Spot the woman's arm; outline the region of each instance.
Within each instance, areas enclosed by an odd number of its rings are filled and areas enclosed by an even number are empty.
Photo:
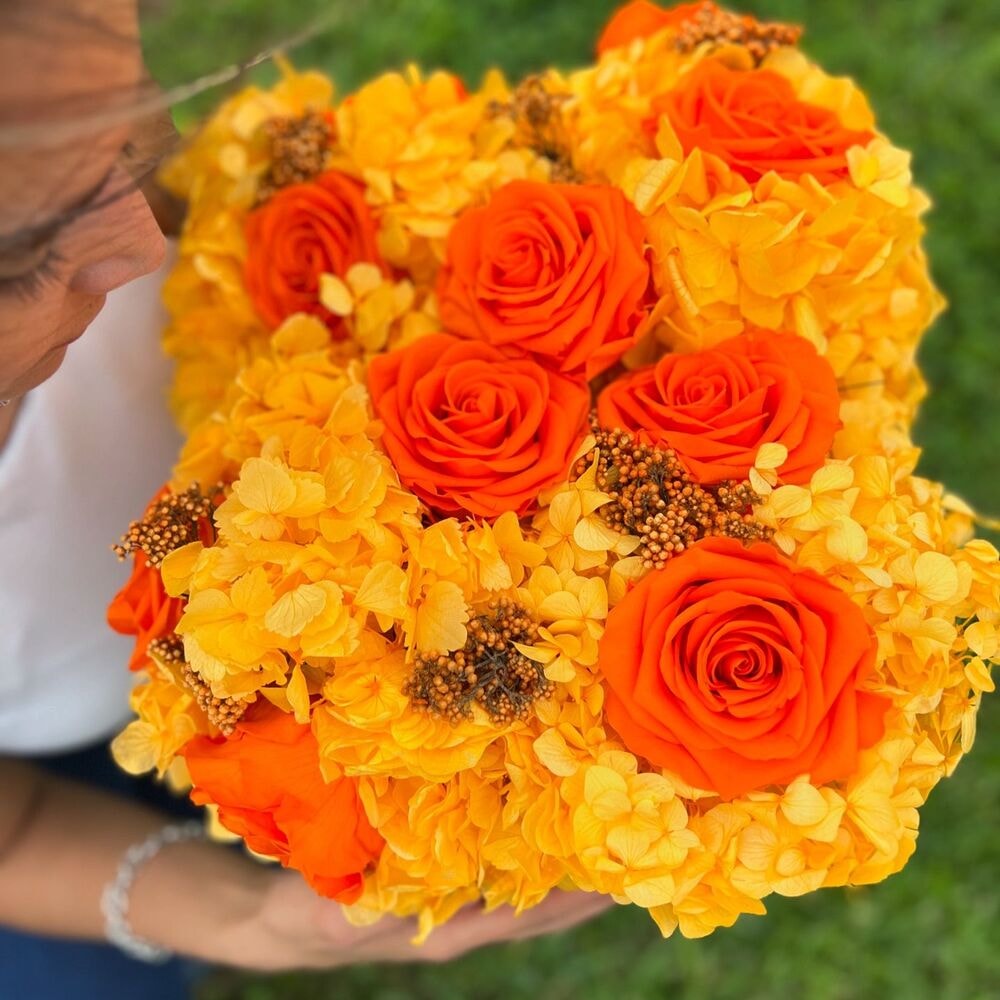
[[[0,759],[0,922],[33,933],[99,940],[104,932],[100,903],[103,887],[113,878],[127,848],[161,829],[170,819],[153,810],[74,782],[62,780],[21,762]],[[130,919],[134,932],[172,950],[222,961],[210,940],[235,923],[245,921],[257,905],[271,873],[241,855],[207,842],[187,842],[169,846],[140,870],[130,897]]]
[[[516,918],[508,907],[486,914],[471,906],[434,933],[424,947],[414,948],[415,922],[388,917],[369,927],[357,928],[347,922],[339,905],[317,897],[297,875],[254,862],[227,848],[207,842],[188,841],[167,846],[140,869],[130,895],[129,919],[134,933],[159,946],[210,962],[257,969],[320,968],[375,961],[443,961],[490,943],[554,932],[588,919],[612,905],[610,899],[595,894],[554,892],[544,903]],[[97,790],[60,779],[23,763],[0,759],[0,923],[33,933],[102,940],[101,890],[114,876],[125,850],[163,827],[169,817]]]

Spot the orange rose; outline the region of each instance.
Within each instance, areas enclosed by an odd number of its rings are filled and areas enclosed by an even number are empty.
[[[701,9],[717,10],[714,4],[699,2],[682,4],[666,9],[644,0],[635,0],[618,8],[607,23],[597,43],[597,54],[601,55],[608,50],[626,45],[638,38],[647,38],[666,28],[678,27],[698,13]]]
[[[745,548],[734,539],[713,538],[703,540],[646,577],[611,611],[600,646],[599,667],[607,683],[606,718],[630,750],[698,787],[729,799],[769,785],[782,785],[805,773],[815,785],[845,779],[854,774],[859,752],[880,740],[890,700],[863,690],[871,678],[877,643],[860,609],[844,593],[814,572],[797,566],[764,542]]]
[[[290,315],[300,312],[316,315],[328,324],[335,339],[344,338],[341,318],[329,312],[318,300],[320,276],[326,272],[342,277],[354,263],[371,262],[383,266],[376,242],[376,226],[364,198],[362,185],[342,173],[329,170],[311,182],[285,187],[249,215],[245,229],[248,254],[245,266],[245,284],[257,311],[270,326],[277,327]]]
[[[645,444],[673,449],[697,481],[705,484],[745,479],[762,444],[775,442],[788,448],[788,458],[778,471],[784,483],[805,483],[824,462],[839,426],[839,395],[835,375],[829,363],[805,340],[795,335],[760,331],[739,335],[701,352],[665,355],[658,363],[629,373],[607,386],[598,399],[598,418],[602,428],[627,430]]]
[[[109,625],[118,633],[138,637],[129,662],[129,670],[140,670],[148,661],[147,652],[150,642],[168,635],[173,632],[183,612],[185,600],[169,597],[164,588],[159,570],[150,565],[144,552],[140,550],[135,553],[132,575],[127,583],[116,596],[108,608],[107,617]]]
[[[866,145],[874,136],[873,132],[852,130],[843,126],[833,111],[798,100],[788,79],[773,71],[762,69],[742,71],[730,69],[717,59],[704,59],[682,78],[676,88],[653,101],[654,117],[648,123],[649,132],[656,133],[660,116],[666,116],[686,154],[697,148],[719,157],[751,183],[771,171],[793,180],[808,172],[825,185],[848,175],[847,150],[856,145]]]
[[[539,361],[566,373],[585,373],[588,379],[613,364],[634,343],[649,307],[650,269],[644,253],[644,231],[641,216],[618,189],[599,185],[569,185],[514,181],[497,190],[487,205],[466,211],[452,228],[438,285],[439,309],[443,326],[452,333],[535,355]]]
[[[319,894],[349,904],[361,895],[364,870],[378,858],[384,842],[366,819],[354,779],[343,777],[326,783],[320,773],[318,746],[309,726],[296,723],[293,717],[264,702],[254,705],[231,738],[199,736],[188,742],[182,750],[193,784],[191,798],[197,805],[217,804],[221,824],[244,839],[251,850],[277,859],[284,866],[298,870]]]
[[[494,518],[509,510],[522,514],[535,505],[539,491],[556,484],[566,476],[574,454],[585,433],[590,397],[585,385],[545,369],[530,358],[510,358],[493,346],[439,334],[422,338],[397,351],[374,358],[369,366],[369,387],[376,413],[386,426],[382,442],[403,483],[433,509],[447,515],[465,513]]]

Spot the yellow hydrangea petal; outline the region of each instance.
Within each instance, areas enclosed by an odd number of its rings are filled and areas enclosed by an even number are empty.
[[[408,583],[406,575],[402,568],[395,564],[387,562],[382,562],[370,567],[355,596],[354,602],[355,606],[387,618],[402,619],[406,612],[406,598]]]
[[[576,773],[580,765],[579,761],[570,750],[563,736],[555,729],[548,729],[533,742],[532,746],[539,761],[555,775],[566,777]]]
[[[820,791],[803,779],[798,779],[789,785],[780,802],[781,811],[790,822],[797,826],[811,826],[821,823],[828,811],[828,805]]]
[[[917,559],[914,565],[915,582],[917,591],[926,599],[934,603],[947,601],[957,592],[959,580],[957,570],[950,557],[938,552],[923,552]]]
[[[354,301],[351,290],[341,278],[333,274],[322,273],[319,280],[319,299],[322,305],[332,313],[341,317],[349,316],[354,310]]]
[[[758,470],[776,470],[787,461],[788,455],[787,447],[778,443],[769,443],[764,445],[759,449],[753,464]]]
[[[192,542],[168,553],[161,563],[160,572],[165,591],[170,597],[179,597],[188,591],[195,566],[205,547],[199,542]]]
[[[846,562],[853,563],[859,563],[864,559],[868,551],[868,541],[866,533],[859,523],[849,518],[839,517],[831,524],[826,534],[826,546],[831,555]]]
[[[143,774],[155,768],[159,758],[159,740],[157,730],[149,723],[137,720],[130,723],[111,743],[111,752],[117,764],[128,773],[135,775]]]
[[[657,876],[633,882],[625,882],[624,893],[632,903],[647,909],[665,905],[673,901],[676,891],[676,882],[672,875],[662,874]]]
[[[293,668],[286,687],[288,702],[293,711],[295,719],[300,725],[308,724],[310,717],[310,701],[307,683],[300,665],[296,664]]]
[[[277,464],[264,458],[249,458],[242,466],[239,479],[233,486],[234,493],[245,507],[258,512],[275,514],[283,512],[295,501],[296,491],[294,483],[288,471]]]
[[[264,618],[264,625],[270,631],[286,637],[299,635],[309,623],[322,613],[326,605],[327,597],[326,592],[319,586],[312,584],[303,584],[279,598],[267,612]]]
[[[412,644],[422,652],[448,652],[463,647],[467,638],[466,624],[470,618],[462,589],[452,581],[438,581],[428,589],[417,611]]]
[[[997,654],[1000,650],[1000,637],[997,625],[993,623],[984,621],[977,621],[968,626],[964,631],[964,637],[970,649],[979,657],[990,660],[997,658]]]

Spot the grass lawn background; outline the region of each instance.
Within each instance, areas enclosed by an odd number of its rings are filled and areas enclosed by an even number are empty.
[[[669,996],[677,1000],[843,1000],[905,997],[909,1000],[986,1000],[1000,996],[1000,697],[981,710],[977,748],[952,779],[938,787],[924,811],[917,855],[904,872],[878,887],[826,891],[799,899],[770,898],[767,918],[748,917],[702,941],[661,940],[648,917],[632,908],[613,911],[587,927],[563,937],[476,953],[448,967],[373,967],[272,978],[222,975],[203,986],[202,1000],[512,1000],[516,998],[642,1000]],[[914,172],[935,202],[926,237],[935,277],[951,305],[926,339],[921,355],[932,389],[915,432],[924,450],[922,474],[942,480],[982,511],[1000,515],[1000,309],[1000,187],[994,169],[1000,161],[1000,37],[988,4],[940,0],[888,0],[872,5],[856,0],[749,0],[743,7],[761,17],[805,24],[804,49],[830,71],[854,76],[870,95],[883,130],[899,145],[914,150]],[[165,5],[146,33],[149,62],[159,79],[170,86],[237,60],[300,29],[317,14],[337,14],[337,25],[294,52],[297,65],[323,68],[336,78],[342,94],[380,71],[413,62],[452,69],[474,84],[489,65],[498,65],[513,78],[552,63],[565,68],[588,61],[597,32],[616,3],[592,0],[179,0]],[[222,96],[216,93],[179,110],[179,120],[190,124]]]

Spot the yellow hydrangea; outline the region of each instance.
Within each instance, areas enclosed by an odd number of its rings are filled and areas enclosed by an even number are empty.
[[[208,732],[207,721],[196,704],[193,695],[182,690],[177,678],[166,665],[158,664],[137,683],[130,696],[129,706],[138,717],[112,740],[111,750],[116,763],[130,774],[140,774],[155,769],[160,776],[165,775],[171,767],[179,750],[195,735]]]
[[[371,637],[368,647],[355,651],[366,655],[342,656],[332,677],[327,680],[322,691],[324,703],[315,713],[313,725],[319,742],[321,758],[336,762],[349,775],[384,775],[399,778],[414,776],[433,783],[477,767],[488,747],[498,738],[498,731],[485,717],[455,725],[415,709],[403,689],[411,673],[404,653]]]
[[[899,404],[901,414],[910,420],[924,388],[915,363],[916,342],[943,305],[931,282],[920,241],[924,230],[919,220],[929,203],[914,188],[903,207],[847,182],[825,187],[808,175],[798,183],[769,174],[752,186],[713,157],[696,150],[685,159],[634,159],[626,169],[622,185],[645,217],[649,239],[654,248],[654,276],[660,296],[658,335],[671,350],[693,350],[712,345],[749,327],[793,331],[811,341],[829,359],[847,398],[876,384]]]
[[[513,132],[509,123],[490,114],[491,103],[505,100],[509,93],[500,74],[488,74],[481,91],[469,94],[455,75],[439,71],[425,77],[412,65],[403,73],[385,73],[349,97],[337,110],[338,151],[333,165],[363,179],[380,224],[380,248],[387,262],[409,271],[420,283],[430,281],[443,255],[444,241],[458,213],[507,181],[532,176],[544,179],[545,171],[530,151],[508,149]]]
[[[293,117],[332,106],[334,88],[324,75],[312,72],[299,74],[282,60],[282,78],[272,89],[247,88],[226,101],[183,149],[166,163],[159,176],[162,183],[187,204],[186,218],[178,248],[178,260],[164,287],[164,301],[172,321],[164,336],[164,350],[178,364],[172,392],[173,407],[185,432],[189,432],[219,404],[235,374],[267,345],[267,334],[247,295],[243,282],[244,239],[243,228],[246,215],[255,202],[258,184],[269,167],[267,144],[261,141],[261,128],[269,119]]]

